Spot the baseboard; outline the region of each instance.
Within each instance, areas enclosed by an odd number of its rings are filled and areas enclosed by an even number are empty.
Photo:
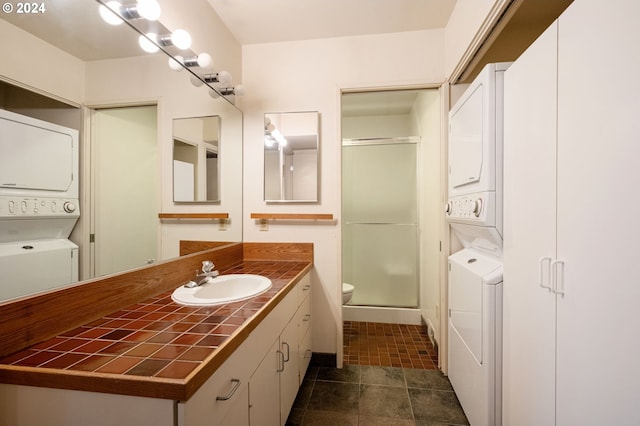
[[[337,354],[333,353],[319,353],[313,352],[311,357],[310,366],[319,367],[328,367],[337,368]]]

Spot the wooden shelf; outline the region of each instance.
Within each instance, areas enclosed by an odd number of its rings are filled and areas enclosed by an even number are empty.
[[[158,216],[161,219],[229,219],[229,213],[159,213]]]
[[[274,220],[280,219],[289,220],[334,220],[333,214],[313,214],[291,213],[251,213],[250,217],[253,219],[257,219]]]

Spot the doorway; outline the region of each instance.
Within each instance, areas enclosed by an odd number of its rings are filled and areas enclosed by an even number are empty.
[[[93,277],[119,272],[153,263],[158,255],[158,160],[157,105],[96,109],[91,113],[91,145],[92,159],[91,176],[92,194],[91,257],[90,268]]]
[[[342,320],[353,329],[355,323],[372,323],[426,325],[429,339],[437,346],[441,336],[442,259],[441,246],[444,236],[442,156],[443,152],[443,97],[440,88],[344,92],[341,97],[342,163],[342,282],[352,284],[354,288],[351,301],[342,306]],[[360,174],[360,183],[352,183],[352,175]],[[345,338],[350,334],[343,328],[342,333]]]

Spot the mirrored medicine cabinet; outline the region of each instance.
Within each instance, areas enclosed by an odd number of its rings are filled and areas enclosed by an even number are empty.
[[[319,202],[319,112],[288,112],[286,113],[264,113],[264,200],[269,203],[286,203]]]

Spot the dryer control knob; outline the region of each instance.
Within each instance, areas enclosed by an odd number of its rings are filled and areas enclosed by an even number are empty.
[[[452,213],[452,202],[448,202],[445,208],[445,212],[447,215],[451,215]]]
[[[483,203],[481,198],[476,199],[473,206],[473,214],[476,216],[474,217],[479,217],[482,210],[482,205]]]
[[[76,209],[76,205],[70,202],[66,202],[63,204],[63,208],[65,212],[70,213],[74,212]]]

